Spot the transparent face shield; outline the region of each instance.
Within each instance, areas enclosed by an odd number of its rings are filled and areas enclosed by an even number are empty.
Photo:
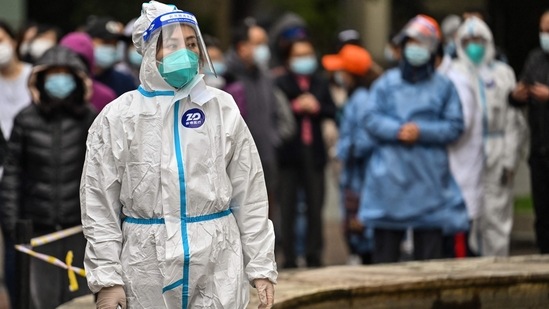
[[[433,22],[426,18],[427,17],[419,16],[410,21],[397,36],[395,39],[399,45],[403,43],[406,37],[415,39],[420,42],[428,48],[431,53],[435,51],[439,42],[440,36],[439,31]]]
[[[201,67],[205,65],[215,74],[215,70],[212,64],[208,54],[194,15],[183,11],[174,11],[160,16],[155,19],[144,34],[144,39],[146,43],[154,34],[158,33],[158,38],[156,44],[155,58],[159,72],[166,82],[175,88],[182,88],[199,73]]]

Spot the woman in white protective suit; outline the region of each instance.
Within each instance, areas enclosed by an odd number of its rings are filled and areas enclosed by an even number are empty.
[[[277,273],[274,252],[274,234],[272,224],[268,219],[268,203],[263,173],[256,146],[232,97],[225,92],[206,86],[198,71],[203,64],[213,70],[194,15],[155,1],[143,4],[141,16],[136,21],[133,36],[134,44],[143,57],[140,73],[141,84],[138,89],[124,94],[104,108],[90,129],[87,144],[87,154],[81,182],[82,224],[88,243],[84,262],[90,289],[97,294],[97,308],[192,308],[246,308],[249,298],[249,283],[257,288],[261,309],[272,306]]]
[[[469,115],[475,122],[479,122],[481,127],[478,131],[482,152],[480,156],[476,155],[476,146],[471,144],[468,150],[462,149],[460,155],[461,162],[454,160],[452,169],[458,180],[466,198],[470,218],[474,223],[471,231],[470,244],[473,250],[478,252],[483,256],[508,256],[513,218],[513,180],[520,158],[521,148],[524,144],[526,125],[521,111],[509,105],[508,98],[516,83],[514,72],[510,66],[495,59],[495,50],[492,34],[488,26],[478,17],[468,17],[458,29],[456,36],[457,58],[451,65],[451,73],[462,78],[452,78],[457,88],[463,90],[459,93],[470,92],[470,96],[461,96],[463,106],[470,106],[469,113],[474,112],[478,115]],[[483,169],[481,177],[474,177],[470,172],[480,159]],[[481,179],[482,188],[472,186]],[[478,193],[482,195],[480,200],[476,198]]]

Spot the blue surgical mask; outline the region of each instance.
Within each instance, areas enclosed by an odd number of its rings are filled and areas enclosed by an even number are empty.
[[[549,33],[545,32],[540,32],[540,36],[539,34],[540,40],[540,45],[543,51],[547,53],[549,53]]]
[[[227,69],[227,68],[224,62],[218,61],[213,61],[212,64],[214,69],[218,76],[219,75],[223,75],[226,73]]]
[[[116,47],[108,45],[99,45],[94,48],[94,56],[96,65],[103,69],[107,69],[113,66],[119,59],[119,55],[117,51]]]
[[[158,68],[161,75],[166,82],[174,88],[179,89],[183,87],[187,84],[197,75],[198,71],[199,59],[197,54],[187,49],[181,49],[166,56],[160,64]]]
[[[253,54],[254,62],[256,65],[261,66],[267,66],[271,56],[270,51],[267,45],[265,43],[254,48]]]
[[[44,87],[46,92],[52,97],[58,99],[65,99],[74,91],[76,87],[76,83],[74,78],[72,74],[66,73],[54,73],[46,76]]]
[[[130,64],[134,67],[135,67],[139,68],[141,64],[143,56],[138,53],[136,49],[133,49],[129,51],[128,56],[128,60]]]
[[[316,70],[318,66],[316,58],[313,56],[300,56],[302,57],[297,57],[291,60],[290,63],[290,70],[295,73],[301,75],[309,75],[313,74]]]
[[[485,44],[476,43],[472,42],[466,45],[465,52],[468,57],[473,63],[477,65],[481,63],[484,57],[486,49],[484,45]]]
[[[405,46],[404,51],[404,56],[411,65],[416,67],[421,66],[427,63],[431,58],[431,54],[428,48],[424,46],[418,44],[410,43]]]
[[[217,75],[217,76],[221,76],[225,74],[227,69],[225,63],[221,61],[212,61],[212,65],[214,70]],[[209,68],[211,67],[207,66],[204,69],[205,76],[206,75],[214,75],[214,72]]]

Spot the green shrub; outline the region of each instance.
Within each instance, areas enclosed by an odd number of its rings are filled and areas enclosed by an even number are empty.
[[[515,197],[514,204],[514,209],[516,213],[521,214],[533,213],[533,207],[532,200],[530,195],[525,195],[527,196],[519,196]]]

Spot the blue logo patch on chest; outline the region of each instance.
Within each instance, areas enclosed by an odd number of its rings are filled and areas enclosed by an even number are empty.
[[[485,81],[485,84],[486,88],[491,88],[495,87],[495,81],[493,80],[487,80],[489,81]]]
[[[193,109],[188,110],[184,113],[182,117],[181,122],[184,127],[191,128],[197,128],[203,125],[205,121],[205,115],[203,111],[197,108],[193,108]]]

